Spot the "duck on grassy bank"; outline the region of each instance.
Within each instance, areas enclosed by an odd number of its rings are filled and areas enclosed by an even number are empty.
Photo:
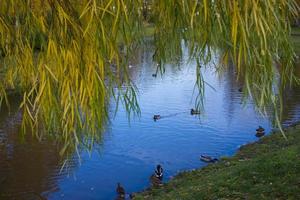
[[[261,137],[265,135],[265,129],[263,127],[259,126],[256,130],[256,132],[255,136],[257,137]]]
[[[163,173],[163,169],[161,165],[157,165],[155,171],[154,170],[154,174],[151,175],[149,179],[150,179],[151,186],[153,187],[157,187],[162,186]]]
[[[261,137],[265,135],[265,132],[263,131],[257,131],[255,135],[257,137]]]
[[[126,195],[125,190],[123,187],[122,187],[120,183],[117,183],[116,194],[117,192],[117,198],[115,199],[125,199],[125,193]]]
[[[152,187],[158,187],[163,185],[161,180],[154,175],[156,174],[152,174],[150,177],[150,182]]]
[[[157,165],[156,167],[155,174],[156,177],[161,180],[163,179],[163,169],[161,165]]]

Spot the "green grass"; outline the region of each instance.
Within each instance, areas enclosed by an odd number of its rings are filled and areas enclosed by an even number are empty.
[[[151,188],[144,192],[137,195],[134,199],[162,199],[166,200],[185,199],[189,200],[194,199],[300,199],[300,125],[289,128],[286,132],[288,138],[287,142],[280,133],[274,133],[261,139],[257,142],[242,147],[236,155],[230,158],[223,158],[218,164],[211,164],[201,169],[189,172],[184,172],[177,175],[173,180],[159,188]]]

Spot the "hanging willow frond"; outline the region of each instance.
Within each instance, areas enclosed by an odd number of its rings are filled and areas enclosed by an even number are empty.
[[[2,0],[0,10],[0,33],[1,69],[4,73],[1,80],[1,97],[6,98],[5,89],[15,89],[22,93],[23,128],[30,127],[39,138],[46,132],[65,145],[61,153],[74,148],[79,144],[90,145],[101,136],[98,132],[102,131],[107,121],[107,109],[111,99],[122,100],[129,113],[139,113],[135,87],[129,77],[127,63],[133,51],[143,38],[143,28],[144,20],[148,20],[154,27],[155,60],[163,70],[163,64],[170,61],[177,62],[182,58],[182,41],[188,46],[191,59],[196,58],[208,63],[212,50],[218,49],[221,58],[231,58],[235,63],[239,77],[244,79],[246,93],[253,96],[258,107],[263,107],[270,102],[277,103],[274,99],[277,93],[273,90],[276,68],[274,62],[280,65],[280,79],[282,87],[294,79],[293,72],[294,52],[289,38],[290,28],[289,21],[299,16],[299,5],[293,0],[271,0],[267,1],[249,0],[206,0],[202,1],[196,0],[189,1],[175,0],[151,1],[139,0]],[[203,77],[198,77],[198,86],[203,88]]]

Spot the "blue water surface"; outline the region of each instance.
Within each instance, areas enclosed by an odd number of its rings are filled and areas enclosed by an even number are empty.
[[[129,122],[125,109],[121,106],[114,117],[114,102],[111,103],[112,119],[104,134],[102,143],[96,146],[92,152],[82,151],[80,157],[80,163],[75,155],[73,165],[68,172],[60,172],[61,166],[59,162],[58,154],[55,150],[55,144],[30,142],[26,143],[17,142],[15,129],[8,124],[16,118],[10,118],[1,124],[0,137],[0,156],[0,171],[7,176],[5,186],[0,187],[0,192],[15,194],[22,198],[29,194],[37,193],[51,200],[57,200],[66,199],[71,200],[82,199],[107,200],[116,198],[115,188],[118,181],[123,185],[127,193],[137,192],[149,187],[149,177],[154,171],[156,165],[161,164],[164,169],[164,182],[168,180],[180,171],[202,167],[207,165],[199,160],[201,154],[219,157],[233,155],[241,145],[258,140],[255,136],[255,129],[261,124],[268,134],[273,127],[271,122],[272,116],[263,116],[256,111],[251,99],[243,102],[243,93],[238,90],[243,86],[237,80],[234,69],[229,68],[221,72],[216,72],[214,64],[218,63],[218,55],[210,63],[202,67],[202,73],[206,83],[204,105],[200,116],[190,114],[190,109],[195,107],[195,102],[198,92],[195,88],[196,76],[196,62],[188,60],[187,54],[179,64],[168,63],[165,67],[165,73],[156,77],[151,76],[156,72],[156,64],[152,62],[152,48],[146,48],[139,51],[130,64],[129,69],[132,79],[138,89],[138,99],[141,112],[140,117],[131,117]],[[300,89],[294,88],[286,94],[284,124],[287,125],[299,119]],[[155,122],[152,117],[157,113],[163,117]]]
[[[59,181],[59,191],[49,194],[49,199],[114,199],[116,183],[120,181],[128,193],[139,191],[149,187],[149,177],[153,172],[156,165],[161,164],[165,171],[165,182],[182,170],[189,170],[206,165],[198,159],[202,153],[216,157],[227,156],[234,154],[240,145],[258,140],[255,136],[255,130],[260,124],[269,132],[271,128],[270,121],[256,112],[252,103],[243,104],[242,93],[238,91],[240,86],[231,70],[221,74],[216,73],[213,67],[208,64],[202,72],[206,82],[204,106],[201,116],[190,115],[190,109],[194,107],[197,94],[195,89],[196,75],[196,62],[184,60],[179,66],[170,64],[166,65],[166,71],[161,77],[160,73],[156,78],[151,76],[156,70],[156,66],[147,55],[142,56],[141,61],[131,65],[132,78],[139,90],[138,97],[141,113],[141,117],[132,119],[129,124],[127,114],[124,109],[120,109],[104,137],[104,141],[100,152],[82,153],[83,163],[73,171],[72,175]],[[156,122],[152,119],[154,114],[158,114],[163,117]]]

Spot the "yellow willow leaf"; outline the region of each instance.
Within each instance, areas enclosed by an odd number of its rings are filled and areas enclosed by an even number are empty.
[[[4,98],[5,104],[6,104],[8,108],[10,108],[8,99],[7,94],[5,90],[5,89],[1,83],[0,86],[0,103],[2,106],[3,100]]]
[[[203,0],[204,8],[204,13],[205,23],[207,23],[208,13],[208,5],[207,0]]]
[[[54,56],[56,57],[58,55],[57,50],[56,43],[51,39],[49,39],[48,43],[47,56],[49,57]]]
[[[76,58],[72,55],[74,55],[73,52],[72,52],[68,50],[67,50],[64,56],[64,59],[66,63],[70,63],[70,66],[75,67],[76,66],[75,63]],[[73,71],[71,70],[71,72],[75,72]]]
[[[38,103],[39,102],[42,95],[44,91],[46,84],[45,80],[42,84],[42,86],[40,88],[38,93],[36,97],[33,105],[33,106],[34,111]]]
[[[76,27],[76,23],[73,22],[72,17],[67,14],[61,6],[58,6],[59,10],[59,13],[61,17],[62,22],[63,21],[65,21],[65,29],[68,29],[66,28],[67,22],[66,24],[67,20],[73,27]]]
[[[42,17],[39,18],[39,19],[42,30],[43,33],[46,33],[47,31],[45,19]]]
[[[246,47],[248,48],[249,46],[248,38],[249,32],[247,32],[247,23],[246,25],[245,20],[244,22],[239,14],[238,18],[239,16],[240,26],[240,31],[241,29],[240,33],[241,32],[240,36],[244,42]]]
[[[257,15],[258,9],[257,5],[255,1],[253,1],[253,8],[252,12],[254,17],[253,21],[254,20],[256,26],[254,27],[256,27],[256,31],[259,32],[258,27],[258,20]]]
[[[30,110],[29,110],[28,106],[25,105],[26,112],[30,118],[33,123],[35,120],[35,119],[32,115]]]
[[[105,13],[107,13],[114,17],[116,17],[116,15],[114,13],[107,9],[100,7],[98,7],[98,9]]]
[[[87,25],[83,33],[83,37],[85,37],[87,33],[90,33],[88,32],[93,22],[94,16],[95,15],[91,14],[89,21],[87,24]]]
[[[104,88],[105,88],[105,85],[103,81],[98,73],[98,72],[95,71],[96,77],[97,78],[99,82],[101,87]]]
[[[222,26],[220,14],[217,12],[216,15],[217,21],[219,26],[220,32],[223,32],[223,27]]]
[[[243,42],[239,48],[238,57],[237,67],[238,69],[238,74],[240,74],[241,68],[241,62],[243,51],[242,52],[243,48]]]
[[[107,4],[103,10],[103,12],[101,18],[102,20],[104,16],[108,9],[111,4],[112,4],[113,0],[110,0]]]
[[[223,53],[222,60],[222,64],[225,65],[228,63],[228,59],[229,55],[228,56],[228,51],[224,52],[226,53]]]
[[[96,17],[97,15],[98,17],[97,4],[96,0],[93,0],[92,11]]]
[[[234,51],[234,55],[235,53],[235,52],[237,41],[237,37],[238,19],[237,17],[238,13],[237,15],[238,10],[236,0],[234,0],[233,3],[233,15],[232,20],[231,35],[233,43]]]
[[[12,69],[13,68],[8,68],[5,76],[5,79],[8,85],[12,88],[16,87],[15,86],[14,82],[16,70]]]
[[[196,0],[193,7],[191,15],[190,25],[193,30],[194,22],[195,12],[197,7],[198,1],[199,0]]]
[[[79,143],[79,140],[76,134],[76,131],[75,130],[71,131],[73,132],[74,140],[75,138],[76,143]],[[79,156],[79,152],[77,151],[78,156]]]
[[[114,34],[116,31],[117,24],[119,20],[120,12],[120,4],[118,0],[117,2],[117,11],[116,16],[114,20],[113,24],[112,28],[113,26],[112,31]]]
[[[90,5],[92,1],[93,0],[89,0],[89,1],[86,5],[81,14],[79,17],[81,19],[91,8],[90,9]]]
[[[80,48],[78,42],[76,40],[72,40],[72,45],[75,52],[80,52]]]
[[[126,22],[128,23],[129,19],[128,18],[128,14],[126,5],[125,5],[123,0],[118,0],[121,2],[124,14]]]
[[[25,106],[26,102],[26,98],[27,94],[28,93],[24,92],[23,99],[19,106],[19,110],[20,109]]]
[[[51,75],[53,79],[57,82],[58,82],[58,80],[54,74],[49,67],[45,64],[44,66]]]
[[[258,23],[260,27],[263,37],[264,45],[266,48],[267,42],[265,30],[265,26],[261,23],[264,23],[260,20]],[[263,19],[263,16],[261,16],[261,19]]]
[[[65,107],[64,107],[63,111],[63,115],[62,119],[65,120],[66,120],[67,112],[68,114],[71,104],[70,106],[70,102],[69,101]]]
[[[82,90],[80,101],[81,99],[80,103],[82,108],[85,104],[86,98],[86,90],[85,90],[83,92]]]
[[[101,31],[102,29],[101,33],[102,31],[102,39],[104,43],[106,43],[105,30],[104,26],[102,22],[103,21],[100,21]]]
[[[75,87],[77,92],[77,88],[79,88],[79,79],[80,81],[79,76],[79,70],[77,69],[74,70],[75,82]]]
[[[72,105],[70,111],[70,115],[71,115],[70,119],[70,123],[73,124],[74,124],[75,120],[75,112],[74,114],[75,107],[76,106]],[[72,127],[73,129],[73,126]]]
[[[0,22],[2,28],[6,31],[10,30],[9,29],[2,17],[3,16],[0,16],[0,20],[1,24]]]

